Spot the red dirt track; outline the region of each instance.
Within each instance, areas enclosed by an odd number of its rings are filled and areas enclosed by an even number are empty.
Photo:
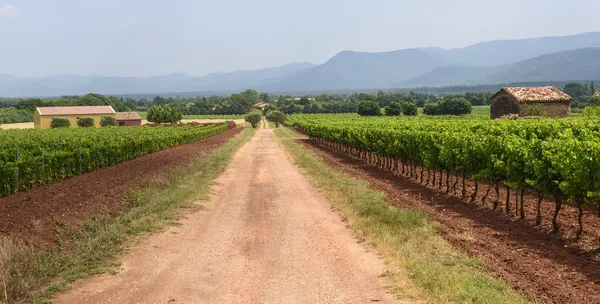
[[[161,151],[109,167],[99,169],[90,173],[0,198],[0,235],[11,236],[25,239],[38,246],[51,247],[55,242],[53,234],[53,230],[61,221],[70,226],[75,226],[92,217],[116,211],[130,191],[151,178],[168,172],[172,168],[186,164],[199,155],[216,148],[227,142],[229,138],[241,132],[241,128],[234,128],[196,142]]]
[[[580,241],[574,242],[572,236],[576,229],[577,221],[575,208],[564,203],[559,218],[562,234],[556,235],[551,233],[551,219],[554,205],[548,200],[542,204],[543,225],[535,226],[535,206],[537,198],[531,194],[525,196],[525,206],[526,220],[520,220],[515,215],[514,192],[511,192],[511,215],[507,216],[503,213],[505,192],[500,193],[501,202],[498,210],[492,210],[490,206],[495,197],[494,191],[490,192],[485,206],[481,206],[481,199],[487,187],[480,184],[476,206],[461,201],[459,196],[454,196],[430,187],[426,187],[411,179],[393,174],[371,166],[362,160],[358,160],[307,140],[300,140],[329,164],[352,175],[369,181],[374,189],[384,192],[388,202],[398,207],[418,209],[427,213],[431,219],[441,223],[441,232],[453,245],[486,262],[491,273],[505,281],[518,291],[534,301],[557,303],[600,303],[600,262],[597,258],[600,232],[598,225],[600,219],[594,215],[595,210],[588,210],[584,216],[584,233]],[[468,198],[473,191],[472,181],[466,182]],[[460,192],[461,182],[458,186]]]

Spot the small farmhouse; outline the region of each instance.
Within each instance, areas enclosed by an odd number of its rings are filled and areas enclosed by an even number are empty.
[[[117,121],[119,126],[130,126],[141,127],[142,125],[142,120],[138,113],[136,112],[117,112],[116,115],[116,119]]]
[[[50,128],[51,120],[56,117],[67,118],[70,122],[72,127],[77,127],[77,119],[81,117],[92,117],[94,120],[95,127],[100,127],[100,121],[102,116],[111,116],[115,117],[116,112],[114,110],[111,106],[75,106],[71,107],[38,107],[34,113],[34,128],[39,129]]]
[[[270,103],[264,102],[260,102],[252,106],[258,109],[263,110],[268,107],[274,107],[276,106]]]
[[[516,114],[520,116],[566,117],[571,115],[571,103],[574,99],[557,88],[550,86],[546,87],[511,87],[503,88],[490,98],[491,114],[491,119],[496,119],[509,114]]]
[[[598,92],[597,92],[592,96],[600,98],[600,91]]]

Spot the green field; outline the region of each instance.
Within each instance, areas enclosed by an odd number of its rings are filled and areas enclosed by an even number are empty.
[[[389,170],[398,170],[400,160],[403,174],[407,167],[411,175],[420,167],[454,176],[456,180],[467,177],[484,181],[497,186],[502,185],[519,192],[532,190],[544,196],[556,198],[557,204],[553,220],[554,230],[558,230],[556,216],[561,207],[560,201],[570,201],[577,205],[582,214],[581,205],[600,205],[600,147],[600,122],[596,119],[570,119],[484,120],[475,114],[449,119],[442,117],[430,118],[426,116],[408,117],[362,117],[355,114],[332,115],[322,114],[289,115],[288,124],[301,129],[310,136],[320,142]],[[463,189],[462,199],[466,195]],[[582,231],[580,226],[578,234]]]
[[[472,113],[461,117],[465,117],[481,119],[490,119],[490,107],[489,105],[486,105],[482,106],[473,106],[472,109]],[[425,116],[423,113],[423,108],[418,108],[418,112],[417,112],[419,116]],[[448,116],[440,116],[442,117],[449,118]],[[429,117],[434,117],[432,116],[426,116]]]
[[[120,128],[116,127],[96,128],[19,129],[0,131],[0,196],[6,195],[40,185],[78,175],[111,165],[175,146],[196,141],[219,133],[228,129],[228,125],[209,125],[207,126]]]

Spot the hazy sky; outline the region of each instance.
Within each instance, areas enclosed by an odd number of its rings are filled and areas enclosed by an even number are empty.
[[[423,46],[460,47],[483,41],[573,34],[600,30],[600,0],[505,0],[501,1],[471,0],[436,1],[430,0],[405,1],[397,0],[222,0],[218,1],[188,0],[0,0],[0,73],[22,76],[41,76],[55,74],[142,76],[180,72],[192,75],[275,66],[293,62],[322,63],[340,51],[347,50],[376,52]]]

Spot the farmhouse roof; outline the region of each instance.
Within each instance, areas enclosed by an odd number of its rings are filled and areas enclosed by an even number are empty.
[[[137,112],[117,112],[116,115],[116,120],[121,121],[132,121],[141,120],[141,118]]]
[[[265,107],[268,106],[274,106],[273,104],[265,102],[260,102],[258,103],[253,105],[254,107],[259,108]]]
[[[558,102],[573,101],[573,98],[555,87],[551,86],[544,87],[507,87],[503,88],[498,92],[491,97],[491,99],[495,98],[499,93],[505,92],[511,95],[519,101],[524,103],[531,102]]]
[[[600,91],[598,92],[597,92],[592,96],[596,97],[600,97]]]
[[[114,114],[116,113],[111,106],[74,106],[72,107],[38,107],[37,110],[41,116],[45,116],[68,115],[83,115],[106,114]]]

